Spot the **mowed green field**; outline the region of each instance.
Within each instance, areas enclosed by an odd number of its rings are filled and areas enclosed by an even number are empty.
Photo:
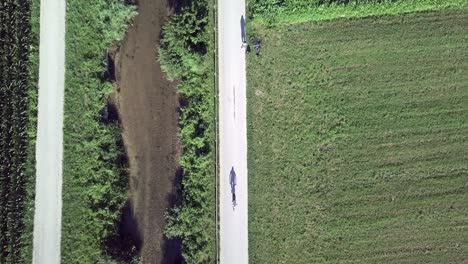
[[[248,55],[249,219],[249,253],[251,263],[468,263],[468,10],[437,13],[421,13],[396,16],[300,24],[269,29],[256,25],[255,33],[263,39],[262,56]]]

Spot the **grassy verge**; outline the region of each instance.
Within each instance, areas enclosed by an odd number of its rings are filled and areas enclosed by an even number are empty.
[[[351,20],[342,19],[331,21],[280,26],[274,29],[258,26],[257,31],[264,44],[261,56],[248,57],[249,201],[249,250],[251,263],[462,263],[468,261],[468,157],[468,53],[466,46],[468,39],[468,14],[465,10]]]
[[[71,0],[67,2],[66,23],[66,66],[65,89],[64,122],[63,200],[62,237],[62,263],[95,263],[110,262],[112,258],[118,261],[128,260],[127,252],[122,252],[122,256],[107,256],[104,240],[116,232],[116,223],[119,218],[121,209],[126,199],[128,179],[125,155],[118,121],[102,122],[100,112],[106,104],[107,96],[114,90],[114,86],[103,79],[105,53],[113,41],[121,39],[129,21],[134,14],[136,8],[125,5],[121,0],[96,1]]]
[[[37,106],[39,70],[39,31],[40,9],[40,0],[32,0],[30,3],[30,13],[31,35],[29,54],[29,78],[28,101],[28,120],[29,124],[27,132],[28,141],[26,165],[26,172],[27,178],[25,216],[24,215],[25,226],[25,230],[22,237],[23,247],[21,255],[21,263],[30,263],[32,259],[34,208],[35,176],[35,150],[37,127]]]
[[[167,215],[168,223],[166,230],[166,235],[171,238],[181,238],[183,245],[183,257],[187,263],[212,263],[216,262],[215,227],[215,157],[214,146],[215,142],[214,101],[214,90],[213,61],[214,37],[211,30],[213,27],[211,1],[205,0],[190,3],[181,7],[163,28],[164,37],[161,41],[161,48],[159,54],[159,58],[162,67],[170,79],[174,79],[180,82],[177,88],[181,98],[180,132],[179,137],[183,147],[180,163],[183,170],[182,186],[180,186],[178,203]]]
[[[302,23],[310,21],[315,21],[330,20],[339,18],[367,17],[371,16],[394,15],[406,13],[428,11],[455,9],[468,9],[468,1],[462,0],[397,0],[371,1],[373,0],[363,1],[353,0],[346,4],[341,1],[329,1],[331,3],[326,4],[328,1],[285,1],[280,4],[273,1],[254,0],[249,3],[250,11],[256,23],[267,25],[290,24]]]

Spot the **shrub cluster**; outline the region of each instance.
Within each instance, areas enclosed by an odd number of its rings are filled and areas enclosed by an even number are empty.
[[[120,132],[120,124],[114,121],[103,122],[101,115],[108,99],[109,94],[114,91],[114,86],[102,78],[105,67],[103,62],[106,52],[112,42],[122,38],[129,21],[135,14],[134,7],[126,5],[123,0],[88,1],[71,0],[67,2],[66,39],[66,62],[64,120],[63,200],[62,219],[62,263],[99,263],[110,260],[105,247],[106,238],[117,233],[117,222],[120,218],[121,210],[127,198],[128,180],[125,154]]]
[[[183,6],[176,14],[171,17],[163,29],[163,36],[159,53],[159,60],[162,68],[170,80],[179,80],[178,91],[181,97],[180,126],[179,137],[183,147],[180,163],[183,173],[182,185],[179,191],[178,204],[167,213],[168,224],[166,228],[166,235],[170,238],[178,238],[182,240],[184,260],[188,263],[215,263],[215,215],[214,182],[215,178],[214,141],[214,132],[215,126],[213,121],[214,111],[213,66],[213,55],[208,52],[212,48],[213,42],[210,15],[209,0],[194,1]]]
[[[28,142],[28,100],[29,78],[28,58],[30,39],[30,5],[29,1],[11,0],[0,3],[0,117],[0,251],[0,263],[19,263],[23,246],[22,236],[25,229],[24,217],[26,210],[25,204],[27,198],[26,190],[30,175],[26,173],[26,165]]]

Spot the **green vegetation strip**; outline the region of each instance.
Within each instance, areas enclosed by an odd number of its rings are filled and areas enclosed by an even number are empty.
[[[309,21],[319,21],[340,18],[366,17],[371,16],[394,15],[405,13],[440,10],[453,9],[468,9],[468,1],[464,0],[365,0],[352,0],[348,1],[338,0],[327,0],[323,1],[311,0],[284,0],[286,1],[271,0],[267,1],[263,0],[254,0],[249,2],[249,10],[256,23],[267,25],[288,24],[302,23]]]
[[[102,78],[105,69],[103,61],[106,50],[110,47],[112,41],[122,38],[128,22],[135,12],[135,8],[125,5],[122,0],[92,1],[68,0],[66,16],[66,65],[64,119],[63,203],[62,236],[61,254],[63,263],[107,263],[113,259],[126,258],[126,252],[121,252],[123,256],[106,256],[105,239],[115,234],[120,211],[127,197],[127,188],[128,180],[124,153],[119,124],[115,122],[106,123],[101,121],[100,111],[105,105],[108,94],[114,91],[113,85]]]
[[[30,22],[30,1],[6,0],[0,4],[0,86],[0,263],[19,263],[24,246],[25,216],[27,212],[27,190],[31,175],[27,173],[28,132],[30,128],[28,105],[28,91],[30,87],[29,76],[29,68]]]
[[[299,24],[271,29],[260,27],[256,30],[264,45],[261,56],[250,55],[248,59],[249,199],[249,250],[251,263],[462,263],[468,261],[468,66],[468,13],[464,11],[435,13],[419,13],[387,17]]]
[[[28,120],[27,137],[28,144],[27,148],[26,171],[25,171],[27,180],[26,187],[25,214],[24,216],[25,228],[22,235],[23,248],[21,250],[21,263],[29,263],[32,261],[33,239],[34,206],[35,178],[35,151],[37,128],[37,109],[39,66],[39,30],[40,8],[40,0],[32,0],[30,3],[30,21],[31,27],[29,53],[29,75],[28,92]]]
[[[183,147],[180,163],[183,170],[182,186],[180,186],[178,203],[167,215],[168,224],[166,228],[166,235],[170,238],[178,238],[182,240],[183,246],[183,257],[187,263],[216,263],[215,226],[215,211],[216,207],[215,198],[215,123],[213,118],[215,109],[214,103],[213,54],[214,44],[212,10],[210,5],[211,1],[194,1],[184,6],[172,17],[164,27],[159,58],[162,68],[167,74],[169,79],[180,81],[177,87],[181,100],[180,130],[179,137]]]

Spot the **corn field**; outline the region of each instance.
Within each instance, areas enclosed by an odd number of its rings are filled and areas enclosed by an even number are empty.
[[[0,244],[0,263],[18,263],[22,246],[21,238],[24,228],[25,201],[27,176],[25,172],[25,165],[27,154],[28,99],[27,92],[29,85],[28,61],[30,30],[30,0],[1,0],[0,5],[0,125]]]

